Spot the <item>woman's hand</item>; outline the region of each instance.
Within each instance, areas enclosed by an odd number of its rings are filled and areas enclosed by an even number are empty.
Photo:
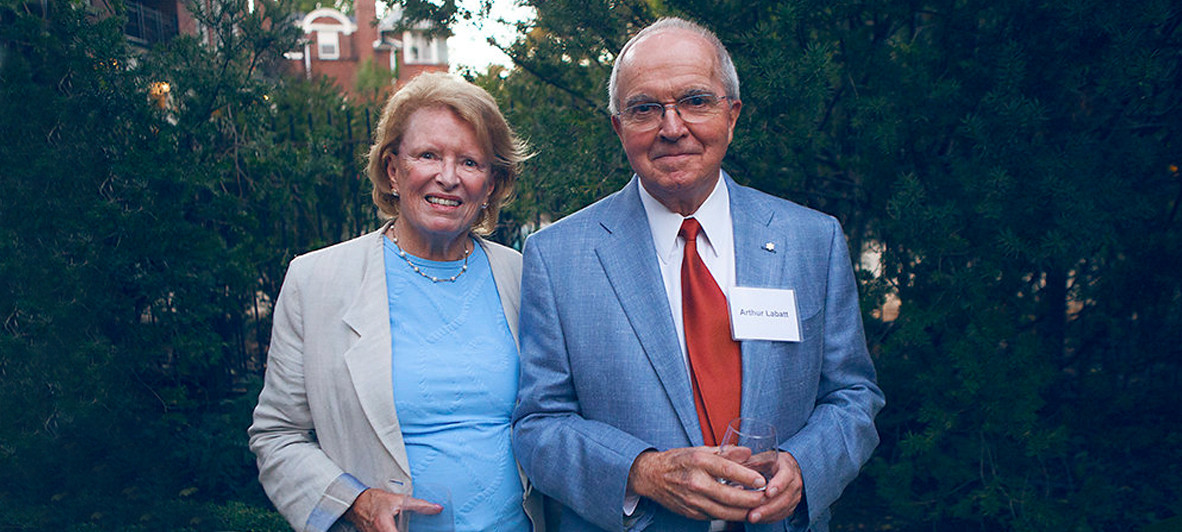
[[[405,495],[398,494],[378,489],[370,488],[361,493],[343,516],[362,532],[397,532],[395,521],[395,516],[402,512],[416,512],[431,515],[440,513],[443,509],[441,505],[428,502]]]

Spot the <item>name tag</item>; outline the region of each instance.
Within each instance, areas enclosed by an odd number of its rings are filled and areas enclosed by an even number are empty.
[[[794,290],[745,287],[731,287],[728,299],[732,332],[735,340],[763,340],[801,342],[800,325]]]

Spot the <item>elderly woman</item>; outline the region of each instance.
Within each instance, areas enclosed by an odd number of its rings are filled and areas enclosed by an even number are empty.
[[[375,204],[391,219],[375,232],[293,259],[275,308],[273,333],[264,385],[249,433],[265,491],[290,524],[297,530],[350,529],[392,531],[398,512],[452,515],[455,530],[531,530],[525,507],[534,505],[510,451],[510,419],[518,383],[517,326],[521,258],[517,252],[475,236],[493,229],[501,203],[510,195],[526,147],[511,130],[488,92],[448,74],[423,74],[395,93],[385,108],[367,164]],[[451,501],[421,495],[428,485],[445,486]]]

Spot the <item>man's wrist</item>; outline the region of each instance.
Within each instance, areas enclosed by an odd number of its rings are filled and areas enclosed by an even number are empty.
[[[629,496],[633,496],[638,499],[645,495],[644,488],[647,461],[655,455],[656,450],[647,450],[640,453],[634,460],[630,468],[626,488],[626,501]]]

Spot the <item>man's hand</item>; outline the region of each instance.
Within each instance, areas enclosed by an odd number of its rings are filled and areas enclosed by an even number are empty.
[[[768,482],[764,494],[764,499],[759,506],[750,511],[746,520],[752,523],[768,523],[782,520],[792,515],[802,498],[803,480],[799,465],[793,456],[788,452],[780,451],[778,455],[778,466],[775,475]]]
[[[443,509],[441,505],[428,502],[408,496],[371,488],[362,492],[346,512],[343,517],[349,521],[362,532],[397,532],[395,521],[395,516],[402,512],[416,512],[431,515],[440,513]]]
[[[766,502],[764,493],[725,485],[719,482],[720,478],[755,487],[762,487],[765,482],[760,474],[718,454],[715,447],[676,448],[665,452],[647,451],[636,458],[629,473],[628,490],[637,495],[651,499],[673,512],[697,520],[720,519],[731,521],[746,521],[751,509],[758,509]],[[782,481],[781,486],[787,485],[787,481]]]

